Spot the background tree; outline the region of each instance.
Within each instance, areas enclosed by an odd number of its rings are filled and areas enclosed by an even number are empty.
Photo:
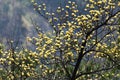
[[[27,49],[22,49],[22,50],[18,48],[16,49],[15,50],[13,42],[10,42],[9,45],[10,46],[9,49],[6,50],[3,46],[3,45],[0,44],[0,79],[3,80],[22,80],[29,79],[27,80],[32,79],[39,79],[39,74],[37,74],[38,71],[37,70],[39,67],[39,58],[38,54]]]

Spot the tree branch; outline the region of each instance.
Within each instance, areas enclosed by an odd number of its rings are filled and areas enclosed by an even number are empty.
[[[108,68],[102,68],[104,69],[97,70],[90,72],[82,73],[76,76],[76,79],[80,77],[81,76],[90,74],[94,74],[98,73],[102,71],[106,71],[114,68],[114,66],[112,66]]]
[[[94,28],[86,34],[86,38],[85,42],[82,43],[83,48],[81,48],[81,52],[79,53],[78,57],[74,70],[72,74],[72,76],[71,80],[75,80],[76,78],[76,74],[79,67],[82,59],[84,55],[83,54],[84,48],[86,45],[88,36],[91,35],[92,32],[98,29],[104,25],[106,25],[109,20],[113,17],[120,12],[120,11],[117,11],[117,12],[110,16],[109,17],[105,22],[100,25],[98,25],[98,26]]]
[[[117,12],[110,16],[109,17],[106,21],[101,24],[102,25],[97,26],[87,33],[86,37],[87,37],[94,31],[98,29],[104,25],[106,25],[109,20],[113,17],[120,12],[120,11],[117,11]]]

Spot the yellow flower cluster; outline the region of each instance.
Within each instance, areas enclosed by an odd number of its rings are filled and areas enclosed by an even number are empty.
[[[37,76],[36,67],[36,66],[40,65],[39,57],[37,53],[30,51],[26,49],[22,51],[18,52],[14,51],[10,49],[11,50],[5,51],[7,52],[2,52],[1,55],[0,62],[1,68],[0,72],[4,71],[4,73],[2,77],[1,75],[2,79],[4,76],[7,76],[6,80],[7,79],[11,80],[16,79],[20,79],[22,74],[22,79],[31,77],[34,78]]]
[[[78,8],[78,6],[75,2],[69,1],[68,2],[64,7],[60,6],[55,10],[55,12],[50,13],[47,11],[46,10],[46,5],[44,4],[39,5],[35,3],[34,5],[40,8],[37,10],[44,10],[45,14],[45,17],[47,14],[48,19],[48,23],[50,23],[53,29],[52,34],[51,32],[48,36],[47,32],[43,33],[39,33],[37,38],[31,39],[28,38],[29,41],[33,41],[32,40],[35,42],[36,50],[36,51],[38,55],[41,60],[40,61],[41,74],[45,77],[45,75],[51,75],[48,73],[58,73],[61,71],[65,72],[61,67],[63,63],[68,63],[64,66],[68,68],[68,66],[72,63],[74,64],[77,59],[79,53],[80,53],[82,49],[84,54],[88,49],[93,49],[93,53],[92,51],[88,53],[88,56],[92,54],[93,54],[94,58],[109,58],[102,52],[99,51],[103,51],[108,54],[115,57],[111,57],[113,58],[117,57],[118,60],[119,56],[119,48],[115,41],[112,42],[109,38],[113,37],[113,34],[109,35],[105,34],[107,35],[104,37],[103,37],[105,30],[112,31],[112,30],[116,30],[118,29],[108,26],[105,25],[109,23],[114,23],[117,17],[115,16],[119,14],[117,14],[109,19],[109,18],[112,13],[110,12],[119,6],[119,2],[116,6],[115,4],[116,3],[111,0],[89,0],[89,3],[86,4],[86,6],[85,10],[87,11],[86,14],[81,14]],[[100,31],[96,32],[98,31],[95,32],[95,29],[101,25],[106,20],[108,21],[102,25],[106,27],[100,27]],[[106,39],[108,39],[107,44],[106,41],[105,43]],[[59,67],[55,69],[56,66],[59,66]],[[94,48],[96,51],[97,52],[94,52]],[[101,32],[101,33],[98,32],[102,31]],[[96,34],[97,32],[97,36]]]

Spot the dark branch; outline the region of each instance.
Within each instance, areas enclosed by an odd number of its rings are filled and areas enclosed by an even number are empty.
[[[94,74],[98,73],[102,71],[106,71],[114,68],[114,66],[112,66],[108,68],[102,68],[104,69],[97,70],[90,72],[82,73],[76,76],[76,79],[80,77],[81,76],[90,74]]]
[[[89,37],[92,33],[92,32],[97,30],[103,26],[106,25],[109,20],[113,17],[120,12],[120,11],[117,11],[117,12],[110,16],[109,17],[107,20],[100,25],[97,26],[90,31],[86,34],[86,38],[85,42],[82,43],[83,48],[81,48],[81,52],[79,53],[78,57],[74,70],[72,74],[72,76],[71,80],[75,80],[77,71],[80,65],[81,61],[84,56],[83,53],[85,45],[86,46],[88,35]]]

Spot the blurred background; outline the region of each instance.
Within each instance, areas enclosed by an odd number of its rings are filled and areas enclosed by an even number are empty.
[[[26,37],[28,36],[33,37],[31,36],[36,36],[37,33],[36,32],[32,23],[34,22],[35,23],[41,27],[42,29],[42,30],[46,31],[50,30],[50,28],[48,24],[44,19],[43,17],[39,15],[36,11],[33,10],[33,8],[32,4],[30,0],[0,0],[0,42],[4,43],[5,44],[9,41],[13,40],[15,44],[21,45],[21,44],[26,47],[30,45],[26,42]],[[38,0],[40,3],[45,2],[47,6],[48,10],[54,10],[59,6],[60,2],[64,5],[67,0]],[[79,7],[82,9],[83,9],[85,4],[84,0],[73,0],[71,1],[75,1],[82,6]]]

